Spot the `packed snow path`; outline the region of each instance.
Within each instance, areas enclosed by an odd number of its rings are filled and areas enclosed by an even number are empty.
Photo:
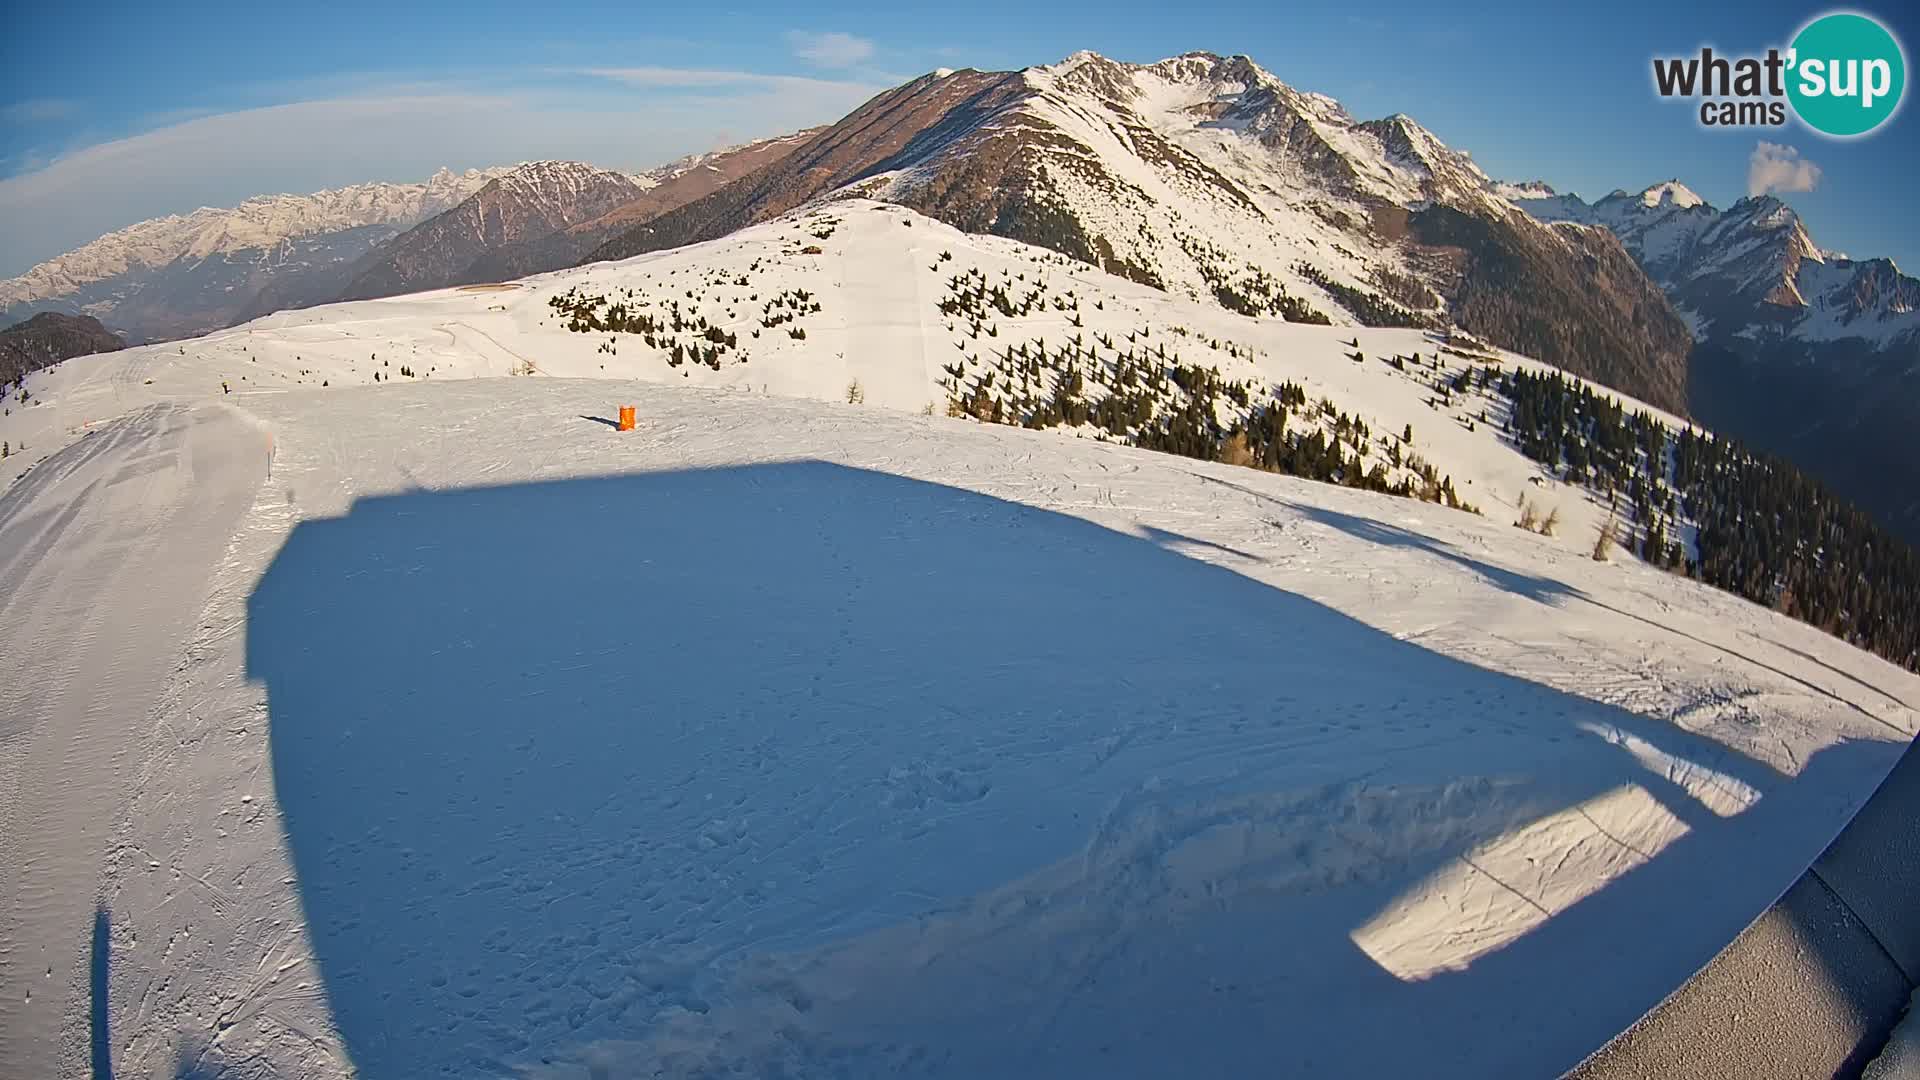
[[[844,242],[857,248],[882,251],[896,248],[880,259],[841,259],[838,267],[845,304],[845,366],[849,369],[848,396],[858,384],[860,398],[909,406],[919,397],[936,404],[926,388],[938,379],[938,368],[927,356],[929,337],[916,316],[930,309],[921,292],[921,258],[931,258],[920,246],[890,245],[862,234],[910,229],[909,218],[880,214],[858,214],[839,225],[855,234]]]
[[[206,485],[245,498],[270,430],[279,453],[238,528],[140,517],[91,535],[185,572],[150,571],[115,607],[81,606],[24,638],[33,672],[79,665],[98,648],[167,658],[149,685],[104,660],[138,767],[91,777],[110,836],[78,817],[9,818],[9,837],[93,857],[45,931],[8,913],[10,941],[56,943],[53,1030],[0,1013],[30,1075],[86,1075],[90,1015],[109,1016],[115,1076],[1061,1075],[1283,1074],[1547,1075],[1573,1064],[1677,985],[1788,884],[1866,798],[1914,730],[1920,680],[1773,613],[1635,564],[1599,565],[1505,525],[1425,505],[1043,433],[838,404],[596,381],[496,380],[233,395],[260,430],[215,407],[142,413],[133,424],[199,419],[166,439],[230,448],[240,474]],[[53,521],[65,507],[61,467],[144,453],[109,427],[35,469],[0,502],[7,522]],[[90,548],[9,545],[8,581],[93,573]],[[96,891],[111,973],[86,978]],[[602,421],[620,402],[640,405],[641,431],[617,435]],[[143,607],[178,589],[169,625]]]
[[[0,1047],[0,1075],[11,1077],[75,1076],[84,1067],[90,994],[88,975],[94,917],[111,858],[142,858],[137,853],[109,852],[109,843],[167,683],[207,593],[208,581],[268,464],[266,434],[231,408],[162,404],[102,426],[45,462],[0,499],[0,760]]]

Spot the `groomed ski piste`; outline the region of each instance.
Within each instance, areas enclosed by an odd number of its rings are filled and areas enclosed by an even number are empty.
[[[66,361],[9,404],[0,542],[0,1075],[115,1077],[1557,1075],[1654,1006],[1786,889],[1866,800],[1920,726],[1920,679],[1808,626],[1618,553],[1589,557],[1605,507],[1537,472],[1469,395],[1436,405],[1431,384],[1381,359],[1448,356],[1430,333],[1254,321],[872,202],[819,206],[712,243],[523,281],[285,313],[203,338]],[[1088,428],[1030,431],[948,415],[950,364],[975,381],[1012,342],[1073,337],[1148,340],[1237,379],[1292,384],[1410,442],[1480,513],[1118,445]],[[705,320],[720,363],[681,362],[635,333],[575,332],[553,298],[628,297]],[[957,275],[1046,286],[1046,303],[975,326],[940,310]],[[1562,513],[1555,537],[1512,527],[1522,494]],[[612,430],[619,405],[637,406],[637,431]]]

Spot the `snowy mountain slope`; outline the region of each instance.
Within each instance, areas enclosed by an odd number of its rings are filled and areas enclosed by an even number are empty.
[[[371,298],[487,280],[474,275],[473,264],[497,248],[535,240],[593,219],[635,200],[656,184],[651,179],[640,179],[580,162],[542,161],[521,164],[492,180],[457,205],[413,227],[367,254],[356,264],[350,284],[335,299]]]
[[[1101,273],[1064,256],[999,238],[970,237],[888,204],[840,198],[702,246],[504,284],[280,315],[208,340],[196,353],[221,365],[218,380],[198,362],[180,368],[162,351],[153,378],[177,395],[266,386],[334,386],[475,375],[546,374],[664,379],[971,417],[1263,468],[1478,512],[1542,532],[1568,550],[1590,550],[1604,521],[1631,553],[1805,618],[1900,664],[1920,664],[1920,628],[1910,618],[1920,564],[1852,507],[1780,466],[1688,429],[1681,421],[1456,334],[1390,329],[1349,330],[1250,318]],[[32,461],[94,418],[117,414],[128,379],[100,377],[37,377],[13,396],[26,405],[7,430]],[[1747,520],[1781,498],[1802,509],[1758,548]],[[1873,598],[1850,599],[1832,586],[1853,572],[1880,583]]]
[[[1471,363],[1429,330],[1316,326],[1240,315],[1097,271],[1052,252],[997,237],[968,235],[904,209],[870,201],[841,200],[696,246],[531,278],[515,285],[459,289],[280,313],[188,344],[146,346],[138,363],[116,368],[71,362],[30,382],[33,405],[0,420],[0,432],[45,454],[61,441],[155,393],[201,398],[227,384],[237,391],[513,374],[632,378],[844,402],[855,385],[868,405],[945,414],[991,399],[1011,410],[1057,391],[1070,362],[1090,403],[1119,388],[1121,367],[1203,365],[1249,387],[1296,383],[1306,400],[1291,422],[1296,434],[1321,428],[1330,441],[1341,412],[1362,423],[1388,483],[1410,482],[1425,461],[1459,498],[1496,517],[1513,513],[1522,496],[1559,507],[1566,523],[1559,543],[1581,551],[1607,509],[1580,489],[1564,486],[1501,440],[1488,419],[1499,404],[1478,391],[1456,396],[1435,389]],[[1163,421],[1182,408],[1179,388],[1144,376],[1149,414]],[[1470,353],[1536,371],[1546,367],[1513,355],[1474,347]],[[1090,418],[1083,435],[1115,437]],[[1241,414],[1223,399],[1221,422]],[[971,291],[990,286],[996,298],[981,301]],[[1007,293],[1010,315],[993,306]]]
[[[1659,294],[1609,236],[1554,231],[1517,210],[1472,162],[1404,115],[1360,123],[1325,96],[1295,91],[1246,58],[1193,54],[1136,66],[1083,52],[1059,64],[1013,72],[935,72],[881,95],[777,164],[639,227],[596,251],[594,258],[616,258],[715,237],[837,191],[902,203],[967,230],[1004,235],[1048,247],[1180,295],[1243,311],[1342,324],[1436,326],[1452,322],[1677,410],[1681,407],[1686,332]]]
[[[259,428],[205,427],[202,436],[273,475],[201,476],[202,488],[253,493],[232,539],[190,544],[218,557],[186,636],[139,611],[123,616],[121,653],[169,660],[164,678],[120,689],[131,783],[97,815],[114,823],[101,876],[114,1068],[119,1076],[724,1074],[1111,1075],[1120,1060],[1142,1072],[1550,1075],[1576,1061],[1687,976],[1818,853],[1920,728],[1920,680],[1773,614],[1636,564],[1603,565],[1501,523],[1396,499],[1047,433],[686,383],[439,377],[398,386],[252,386],[199,412],[246,414]],[[85,467],[134,478],[154,446],[118,420],[44,464],[0,500],[0,525],[39,537],[58,498],[143,531],[143,551],[187,541],[138,481],[89,485]],[[86,1015],[86,903],[45,952],[45,995]],[[129,400],[225,361],[142,348],[106,358]],[[335,330],[378,333],[452,308],[455,295],[335,309],[396,308],[387,323],[339,320]],[[0,580],[56,583],[93,551],[48,545]],[[642,430],[622,436],[591,420],[621,401],[639,405]],[[0,634],[58,613],[38,602],[11,608]],[[85,1025],[50,1050],[84,1073]],[[27,742],[48,746],[64,729],[48,721]]]
[[[302,195],[269,195],[252,198],[231,209],[208,209],[141,222],[109,234],[0,284],[0,308],[9,318],[43,308],[90,314],[140,340],[186,335],[225,325],[260,287],[309,274],[324,276],[411,224],[460,202],[505,170],[470,170],[459,174],[443,169],[421,184],[367,183]]]
[[[1689,571],[1769,606],[1790,601],[1782,591],[1805,567],[1782,559],[1805,543],[1820,544],[1827,568],[1845,565],[1883,584],[1873,604],[1850,603],[1821,586],[1822,613],[1800,613],[1901,664],[1920,663],[1920,641],[1903,605],[1920,576],[1905,548],[1884,541],[1857,512],[1817,490],[1796,491],[1797,521],[1824,522],[1828,531],[1750,551],[1729,532],[1754,498],[1777,498],[1799,475],[1736,454],[1709,471],[1737,479],[1738,489],[1683,480],[1674,454],[1635,449],[1695,443],[1691,460],[1723,456],[1675,418],[1460,335],[1417,330],[1322,327],[1251,318],[1102,273],[1064,256],[1002,238],[969,236],[893,205],[842,198],[704,245],[501,284],[280,314],[207,339],[184,365],[159,346],[153,372],[140,378],[193,399],[224,388],[338,386],[478,375],[565,375],[661,380],[959,415],[1259,467],[1424,500],[1551,532],[1556,546],[1587,552],[1604,520],[1636,555]],[[14,431],[40,455],[93,419],[118,414],[131,379],[82,364],[31,379]],[[1614,426],[1563,439],[1561,418],[1577,411]],[[1718,521],[1710,548],[1696,543],[1695,525]],[[1571,394],[1556,406],[1538,394]]]
[[[1911,433],[1920,421],[1920,283],[1885,259],[1852,259],[1821,249],[1793,209],[1771,196],[1743,199],[1724,211],[1707,204],[1674,180],[1637,194],[1619,191],[1591,205],[1541,184],[1509,185],[1516,201],[1544,220],[1602,226],[1617,235],[1690,322],[1701,344],[1690,360],[1689,404],[1702,422],[1794,461],[1879,515],[1911,541],[1920,538],[1920,469],[1911,453]]]

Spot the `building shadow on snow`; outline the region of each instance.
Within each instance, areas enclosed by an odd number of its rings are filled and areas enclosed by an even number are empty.
[[[1554,579],[1512,571],[1470,556],[1451,545],[1397,526],[1306,504],[1287,503],[1288,508],[1302,516],[1372,544],[1418,549],[1469,571],[1497,589],[1549,606],[1556,606],[1568,599],[1586,597],[1581,591]]]
[[[1897,750],[1848,744],[1816,757],[1797,781],[1671,726],[1430,652],[1303,598],[1180,554],[1184,537],[1139,537],[976,493],[824,463],[802,462],[378,497],[296,528],[249,600],[248,670],[268,687],[274,780],[318,967],[339,1030],[361,1076],[810,1074],[1073,1075],[1376,1073],[1396,1063],[1427,1075],[1557,1072],[1666,992],[1772,897],[1716,891],[1756,874],[1785,884],[1824,842]],[[1690,827],[1669,850],[1462,970],[1415,980],[1396,975],[1355,944],[1357,928],[1421,880],[1495,837],[1632,785]],[[1723,818],[1680,782],[1693,769],[1760,796],[1747,812]],[[1551,598],[1553,582],[1494,580]]]
[[[1556,580],[1517,572],[1471,557],[1453,546],[1401,527],[1315,505],[1290,501],[1206,473],[1188,472],[1197,479],[1244,493],[1258,502],[1267,503],[1372,544],[1417,549],[1466,569],[1493,586],[1518,596],[1551,606],[1568,599],[1587,599],[1581,591]]]

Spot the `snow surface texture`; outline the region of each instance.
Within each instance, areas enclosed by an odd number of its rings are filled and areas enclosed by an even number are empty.
[[[1909,1002],[1907,1013],[1896,1027],[1884,1049],[1864,1070],[1863,1080],[1913,1080],[1920,1077],[1920,990],[1916,990]]]
[[[6,691],[5,764],[101,753],[119,770],[79,792],[6,784],[0,927],[0,1075],[80,1075],[104,1057],[119,1077],[826,1075],[1550,1075],[1575,1063],[1681,982],[1791,882],[1865,800],[1919,726],[1920,680],[1811,628],[1636,562],[1593,563],[1583,534],[1544,538],[1508,526],[1502,502],[1530,489],[1526,463],[1487,432],[1445,423],[1397,371],[1341,356],[1348,331],[1252,323],[1076,270],[1107,312],[1236,335],[1270,376],[1308,380],[1383,424],[1419,423],[1419,449],[1472,486],[1489,517],[1076,438],[927,415],[948,333],[908,282],[943,249],[986,269],[1033,256],[890,210],[839,207],[820,256],[794,255],[791,222],[704,247],[551,276],[505,292],[447,292],[300,312],[196,341],[72,361],[32,381],[35,403],[0,419],[0,435],[52,454],[0,497],[0,649],[35,677]],[[645,284],[752,265],[763,297],[804,282],[823,307],[744,364],[673,369],[623,335],[617,356],[555,325],[544,299],[584,280]],[[1359,331],[1363,351],[1408,349],[1418,333]],[[153,453],[194,458],[187,501]],[[370,383],[387,352],[430,377]],[[616,405],[638,405],[640,431],[613,432]],[[89,1045],[89,1016],[107,1017],[111,1037]]]
[[[114,833],[114,812],[142,763],[133,750],[156,703],[153,690],[165,682],[208,589],[213,566],[252,500],[252,484],[265,472],[265,432],[221,405],[155,404],[127,416],[36,470],[0,503],[0,647],[10,676],[0,688],[0,879],[0,902],[5,938],[0,948],[0,1075],[54,1076],[47,1051],[86,1039],[85,980],[74,963],[84,924],[102,885],[102,857]]]

